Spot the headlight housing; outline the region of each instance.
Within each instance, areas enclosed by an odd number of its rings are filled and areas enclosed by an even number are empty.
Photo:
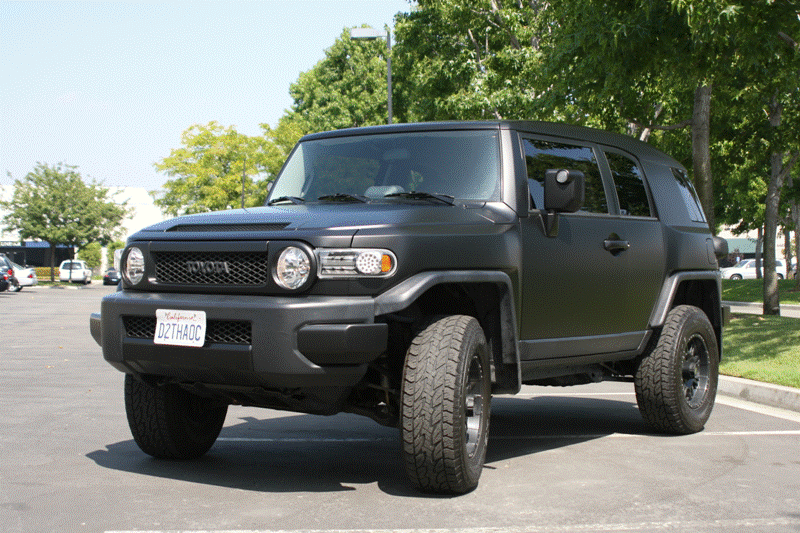
[[[391,251],[383,249],[319,249],[317,252],[320,278],[346,278],[361,277],[382,278],[392,276],[397,268],[397,258]]]
[[[290,290],[296,290],[304,286],[309,279],[311,272],[311,257],[302,249],[295,246],[289,246],[281,252],[275,266],[273,273],[273,279],[280,287]]]
[[[131,247],[126,255],[122,271],[125,278],[132,285],[136,285],[143,280],[145,269],[144,255],[140,249],[136,247]]]

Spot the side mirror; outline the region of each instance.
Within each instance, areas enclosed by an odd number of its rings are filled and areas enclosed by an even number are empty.
[[[545,172],[544,195],[544,212],[542,213],[546,236],[553,238],[558,235],[558,214],[562,212],[572,213],[577,211],[583,206],[585,197],[585,176],[582,171],[563,169],[549,169]]]
[[[544,206],[546,211],[563,212],[573,213],[579,210],[583,206],[585,195],[585,176],[582,171],[562,169],[548,169],[545,174],[544,197]]]

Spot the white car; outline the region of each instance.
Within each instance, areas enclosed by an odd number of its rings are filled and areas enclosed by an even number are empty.
[[[756,268],[756,259],[745,259],[740,261],[735,266],[720,269],[721,274],[723,279],[737,280],[746,279],[757,279]],[[786,273],[785,262],[782,260],[776,260],[776,270],[779,279],[783,279]],[[763,263],[762,265],[762,276],[763,274]]]
[[[24,267],[11,261],[10,261],[17,283],[17,284],[7,289],[11,292],[17,292],[26,286],[34,286],[38,284],[38,281],[34,267]]]
[[[63,282],[77,282],[87,284],[91,283],[92,271],[84,261],[80,260],[64,260],[59,267],[59,280]]]

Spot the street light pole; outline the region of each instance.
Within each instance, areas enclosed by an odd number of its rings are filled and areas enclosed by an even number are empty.
[[[387,96],[388,118],[388,124],[392,124],[393,120],[392,91],[391,53],[391,33],[389,29],[385,31],[377,30],[370,28],[351,28],[350,33],[351,39],[360,40],[372,40],[380,38],[385,38],[387,43]]]

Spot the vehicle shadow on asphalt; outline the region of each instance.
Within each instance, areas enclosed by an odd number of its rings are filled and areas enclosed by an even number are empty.
[[[86,456],[101,467],[143,475],[259,492],[324,492],[357,490],[358,486],[376,483],[387,494],[411,497],[430,497],[414,490],[406,477],[402,460],[398,430],[381,426],[363,417],[344,414],[328,417],[298,414],[261,419],[250,417],[237,418],[237,409],[232,407],[218,441],[203,458],[192,461],[171,461],[154,459],[142,453],[132,439],[107,445],[106,449],[91,452]],[[595,398],[543,396],[534,398],[500,397],[493,400],[486,469],[494,469],[493,464],[600,438],[616,433],[633,434],[651,434],[634,405],[629,402]]]

